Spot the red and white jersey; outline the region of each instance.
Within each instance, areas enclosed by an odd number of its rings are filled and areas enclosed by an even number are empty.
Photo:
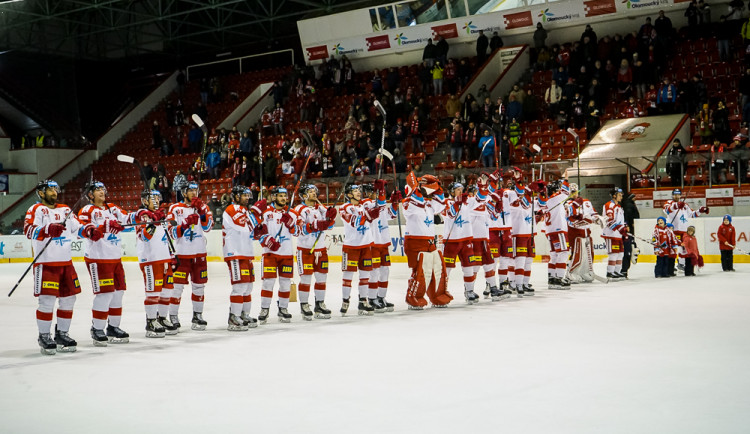
[[[490,218],[487,204],[486,203],[488,196],[479,191],[475,197],[470,197],[466,205],[469,207],[469,215],[472,228],[472,234],[475,239],[489,239]]]
[[[40,203],[36,203],[26,213],[24,224],[24,232],[27,238],[32,240],[32,247],[35,254],[41,251],[49,241],[48,246],[38,258],[35,263],[55,265],[63,265],[71,261],[71,243],[80,236],[79,231],[86,226],[81,225],[76,216],[71,214],[66,221],[65,217],[71,209],[65,204],[58,204],[52,209]],[[51,239],[41,238],[41,231],[48,225],[53,223],[65,224],[65,229],[60,236]]]
[[[625,226],[624,212],[621,206],[613,201],[608,201],[603,207],[603,215],[605,219],[605,225],[602,232],[602,238],[610,238],[621,239],[622,237],[619,230]]]
[[[299,235],[297,241],[297,245],[298,249],[304,249],[309,251],[315,245],[317,250],[325,249],[327,245],[325,231],[321,232],[317,232],[312,229],[311,224],[316,221],[321,220],[326,220],[326,208],[318,203],[311,207],[303,203],[295,206],[294,211],[297,216],[297,224],[299,227]],[[334,226],[335,222],[330,224],[329,229]],[[320,239],[316,245],[315,243],[320,235]]]
[[[284,114],[284,109],[280,107],[279,107],[275,109],[274,108],[272,116],[273,118],[273,123],[276,124],[283,122]]]
[[[104,237],[96,241],[92,241],[88,239],[84,239],[84,256],[89,259],[96,260],[112,260],[117,261],[121,260],[122,254],[122,242],[120,234],[107,233],[103,227]],[[84,225],[89,223],[97,227],[103,226],[109,220],[117,220],[120,224],[125,224],[128,218],[127,213],[113,203],[107,203],[102,207],[98,207],[92,204],[86,205],[79,211],[78,216],[79,221]]]
[[[167,233],[163,225],[156,225],[152,234],[147,231],[148,225],[140,225],[136,227],[136,250],[139,263],[147,265],[153,263],[171,260],[172,256],[169,249]],[[152,221],[146,214],[147,209],[141,209],[131,214],[131,219],[136,223]]]
[[[339,210],[344,226],[344,247],[361,247],[370,245],[374,242],[374,238],[372,229],[372,223],[367,221],[366,210],[365,203],[361,202],[357,205],[348,202],[341,206]]]
[[[297,216],[293,210],[289,210],[286,206],[280,209],[269,206],[262,215],[262,220],[266,225],[268,229],[268,234],[262,236],[260,240],[262,246],[266,237],[274,237],[281,246],[277,251],[272,251],[266,247],[263,247],[263,254],[271,254],[279,256],[294,256],[293,245],[293,237],[299,235],[299,227],[295,224],[290,231],[281,221],[282,216],[289,211],[294,221],[297,221]]]
[[[254,256],[253,245],[253,232],[256,226],[260,223],[260,219],[254,213],[249,211],[246,207],[238,204],[231,204],[224,210],[222,219],[223,227],[222,235],[223,237],[223,255],[225,259],[250,259]]]
[[[665,227],[661,228],[656,224],[652,237],[652,242],[654,245],[654,253],[660,256],[671,255],[675,255],[679,244],[672,229]]]
[[[596,222],[600,219],[600,215],[596,211],[592,203],[587,199],[581,198],[569,202],[566,204],[567,212],[570,217],[580,215],[582,219],[577,219],[569,220],[568,225],[569,227],[585,231],[585,236],[590,236],[590,225]]]
[[[261,119],[263,127],[270,127],[272,124],[272,116],[270,112],[266,112],[262,115]]]
[[[517,199],[517,193],[512,189],[501,188],[496,190],[490,187],[490,194],[489,201],[491,206],[488,207],[493,222],[490,227],[493,228],[498,228],[502,230],[511,230],[511,218],[510,216],[511,202]]]
[[[391,240],[389,226],[389,221],[397,217],[397,211],[393,206],[387,203],[384,196],[379,196],[377,200],[369,200],[365,205],[366,209],[375,206],[379,208],[380,212],[378,218],[371,223],[371,227],[373,234],[374,245],[391,245]]]
[[[407,198],[403,200],[404,214],[406,224],[404,236],[412,238],[434,239],[435,235],[434,215],[442,212],[445,208],[445,199],[443,195],[436,195],[430,198],[424,198],[419,191],[416,191]]]
[[[545,213],[544,228],[547,235],[568,231],[567,212],[564,202],[568,199],[568,195],[559,191],[547,198],[545,205],[547,212]]]
[[[442,213],[444,217],[444,240],[459,241],[466,241],[473,238],[472,226],[471,221],[469,203],[461,205],[456,201],[452,199],[446,199],[446,206]]]
[[[673,225],[675,232],[686,232],[689,225],[689,219],[699,217],[701,212],[692,210],[687,203],[672,200],[668,200],[663,207],[663,211],[667,216],[666,220]],[[678,206],[683,203],[683,207],[681,210]]]
[[[521,195],[510,203],[510,210],[511,232],[511,236],[523,236],[525,237],[532,236],[532,224],[534,217],[532,212],[531,205],[526,195]]]
[[[191,256],[195,257],[207,254],[206,248],[207,242],[205,234],[210,231],[214,223],[212,215],[208,207],[204,204],[205,217],[199,223],[190,227],[186,230],[182,231],[181,226],[187,216],[193,214],[197,214],[197,211],[187,203],[179,202],[171,205],[169,209],[167,219],[176,221],[176,225],[171,230],[171,234],[175,242],[175,251],[178,256]]]

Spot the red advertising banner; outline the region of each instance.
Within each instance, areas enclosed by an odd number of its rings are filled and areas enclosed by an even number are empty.
[[[307,54],[310,61],[315,60],[324,59],[328,57],[328,52],[327,45],[323,45],[319,46],[311,47],[306,48]]]
[[[531,11],[527,11],[510,14],[505,14],[503,17],[505,27],[507,30],[526,27],[530,27],[534,25],[532,16]]]
[[[591,17],[596,16],[616,13],[616,5],[614,0],[589,0],[584,2],[585,17]],[[691,1],[689,0],[680,0],[683,1]],[[676,3],[679,0],[675,0]]]
[[[365,38],[366,40],[367,51],[374,51],[379,50],[391,48],[390,47],[389,35],[380,35],[378,36]]]
[[[436,36],[441,36],[446,39],[454,38],[458,37],[458,31],[457,27],[455,23],[448,24],[436,26],[431,27],[433,35],[433,39],[438,37]]]

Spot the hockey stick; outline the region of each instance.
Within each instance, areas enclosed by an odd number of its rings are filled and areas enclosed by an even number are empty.
[[[25,277],[50,244],[54,238],[49,238],[45,245],[42,248],[29,265],[17,282],[8,294],[9,298],[16,290]],[[87,198],[85,189],[83,193],[75,204],[71,207],[69,212],[65,216],[62,224],[64,225],[67,220],[74,211],[74,210],[83,200]]]
[[[679,208],[676,210],[674,215],[670,221],[670,224],[672,224],[679,213],[679,209],[681,209]],[[685,194],[685,199],[687,199],[695,184],[695,182],[692,183],[690,187],[686,195]],[[686,204],[685,200],[681,200],[677,203],[682,202]]]
[[[176,225],[176,221],[174,220],[169,220],[165,219],[165,220],[152,221],[148,222],[136,222],[132,223],[122,224],[123,227],[132,227],[146,225],[152,224],[156,225],[159,224],[163,224]]]
[[[374,105],[378,110],[381,113],[382,121],[381,144],[379,152],[380,156],[380,162],[378,170],[378,174],[377,179],[381,179],[383,164],[382,158],[383,158],[384,146],[386,123],[386,112],[384,108],[378,100],[374,100]]]
[[[258,136],[259,160],[259,192],[260,198],[262,198],[263,184],[263,156],[262,133],[263,126],[262,121],[263,116],[267,111],[269,106],[265,106],[260,115],[259,120]]]
[[[351,179],[355,168],[359,160],[355,158],[352,162],[352,167],[351,165],[350,171],[347,178],[344,183],[338,197],[337,198],[332,206],[336,207],[336,205],[343,195],[345,191],[347,185]],[[323,232],[319,232],[317,237],[310,251],[311,255],[313,253],[318,242]]]
[[[314,146],[308,150],[308,156],[297,183],[288,206],[290,210],[291,210],[298,191],[302,181],[306,173],[306,169],[310,160],[313,155],[315,151]],[[282,224],[274,238],[278,238],[279,237],[284,226]]]
[[[384,155],[391,161],[394,179],[394,190],[400,190],[399,188],[394,159],[392,154],[388,151],[382,148],[381,153],[381,159]],[[396,205],[396,217],[399,230],[399,243],[400,245],[403,238],[402,227],[400,219],[400,203]],[[403,246],[401,246],[402,254],[403,256]]]
[[[742,254],[749,255],[750,255],[748,252],[741,249],[737,247],[736,248],[736,244],[734,245],[728,245],[733,249],[738,250],[736,251]]]
[[[559,206],[563,204],[572,197],[572,195],[576,193],[580,193],[581,191],[585,190],[586,187],[584,186],[585,187],[581,188],[575,192],[572,192],[566,197],[567,198],[546,211],[549,212]]]

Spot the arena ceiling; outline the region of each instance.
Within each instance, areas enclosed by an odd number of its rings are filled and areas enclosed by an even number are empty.
[[[185,56],[194,53],[216,53],[250,46],[273,49],[281,38],[298,38],[296,20],[354,9],[384,2],[368,0],[89,0],[0,0],[0,51],[16,50],[59,55],[80,59],[101,59],[124,58],[152,53]]]

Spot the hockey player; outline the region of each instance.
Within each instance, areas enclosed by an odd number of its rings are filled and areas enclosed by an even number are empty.
[[[362,203],[362,191],[359,185],[349,184],[345,188],[346,203],[339,208],[344,227],[344,243],[342,249],[342,268],[343,274],[342,297],[342,305],[340,312],[344,317],[349,309],[352,280],[355,272],[359,272],[359,281],[358,290],[359,294],[358,315],[374,315],[374,309],[368,301],[369,281],[372,269],[372,245],[374,241],[372,226],[372,222],[378,219],[380,211],[377,207],[366,208]]]
[[[158,208],[161,201],[161,193],[157,190],[144,190],[141,195],[142,207],[131,215],[135,223],[148,223],[136,226],[136,248],[140,268],[144,277],[146,297],[144,302],[146,314],[146,338],[160,338],[166,335],[173,335],[178,333],[177,328],[168,320],[170,302],[172,297],[173,285],[173,274],[172,267],[173,253],[164,224],[150,224],[150,223],[164,220],[165,214]]]
[[[207,242],[205,234],[210,231],[214,223],[212,214],[208,207],[199,197],[199,185],[195,182],[189,182],[183,191],[184,201],[172,204],[168,212],[168,220],[175,220],[176,224],[171,230],[171,235],[176,241],[175,249],[179,264],[173,275],[174,287],[170,307],[170,322],[179,329],[181,325],[178,316],[181,297],[185,285],[191,282],[191,296],[193,308],[193,315],[191,323],[191,330],[205,330],[207,324],[202,315],[203,310],[205,285],[208,281],[206,260],[207,252]]]
[[[489,240],[490,250],[496,265],[498,280],[501,286],[495,287],[489,286],[488,290],[485,290],[485,297],[490,296],[494,302],[510,297],[511,292],[509,288],[509,274],[514,277],[513,244],[512,246],[510,208],[511,196],[515,194],[512,189],[503,188],[502,182],[499,171],[489,176],[489,188],[490,194],[488,202],[488,209],[490,216]]]
[[[404,237],[404,248],[412,274],[408,283],[406,299],[409,309],[420,310],[428,304],[424,298],[425,292],[435,308],[440,308],[446,307],[454,297],[447,291],[447,279],[445,266],[442,254],[436,249],[435,240],[434,215],[442,212],[445,207],[445,200],[442,189],[437,178],[432,175],[425,175],[418,178],[411,172],[407,178],[407,188],[406,197],[403,201],[406,226]]]
[[[273,289],[277,276],[279,281],[278,300],[278,317],[280,322],[287,323],[291,321],[292,316],[288,311],[289,298],[293,273],[293,245],[292,237],[300,234],[295,213],[287,208],[288,194],[284,187],[274,187],[269,192],[269,199],[272,205],[265,210],[262,218],[267,227],[268,233],[259,237],[263,252],[261,265],[262,273],[261,310],[257,320],[262,324],[266,324],[273,296]]]
[[[544,216],[544,225],[546,236],[549,242],[550,248],[548,268],[548,289],[570,289],[570,283],[565,277],[569,252],[568,231],[567,210],[563,203],[570,197],[570,185],[567,180],[562,179],[557,182],[548,184],[549,196],[542,205],[547,207]]]
[[[299,291],[300,307],[303,319],[309,321],[313,318],[327,319],[331,318],[331,312],[325,305],[326,284],[329,266],[329,262],[325,239],[325,232],[334,226],[337,213],[336,207],[325,208],[318,200],[318,189],[314,184],[301,185],[299,192],[301,203],[295,207],[294,212],[297,216],[297,224],[299,228],[299,236],[297,242],[296,262],[300,278]],[[315,277],[314,291],[315,309],[310,311],[309,300],[310,291],[313,276]],[[316,244],[319,236],[324,239]],[[313,251],[313,245],[317,246]]]
[[[622,259],[624,255],[623,246],[623,238],[628,236],[627,228],[624,218],[624,211],[620,205],[623,195],[621,188],[614,187],[610,193],[612,199],[603,206],[603,215],[605,219],[605,225],[602,232],[602,237],[606,241],[608,255],[607,278],[615,280],[623,280],[625,277],[620,272],[622,265]]]
[[[127,213],[114,204],[106,202],[106,186],[98,181],[93,181],[84,187],[86,196],[92,202],[79,210],[78,219],[83,224],[92,224],[101,230],[106,236],[98,241],[84,240],[84,259],[92,281],[92,286],[94,294],[91,335],[95,346],[107,346],[107,342],[118,343],[129,343],[129,334],[119,328],[121,320],[123,298],[126,288],[125,275],[121,260],[122,252],[121,238],[118,234],[125,228],[121,225],[127,221]]]
[[[67,205],[57,203],[59,187],[54,180],[43,180],[36,186],[36,193],[40,201],[31,207],[25,215],[24,233],[32,242],[33,252],[40,252],[44,249],[43,253],[37,257],[34,266],[34,296],[39,300],[36,315],[39,332],[38,343],[42,354],[53,355],[57,352],[74,352],[77,348],[77,342],[68,335],[72,318],[76,295],[81,292],[78,276],[72,263],[71,250],[71,242],[80,235],[95,242],[103,237],[103,233],[91,224],[81,225]],[[51,326],[56,299],[58,304],[54,341],[51,336]]]
[[[369,281],[368,300],[376,313],[389,312],[394,311],[394,305],[386,300],[391,263],[389,249],[391,245],[389,222],[392,218],[397,218],[398,212],[397,208],[402,198],[400,191],[395,190],[391,196],[390,206],[386,201],[385,180],[376,180],[371,188],[368,184],[362,185],[363,191],[367,191],[369,201],[365,206],[366,208],[375,207],[379,210],[379,216],[372,222],[373,238],[372,252],[373,268]]]
[[[672,199],[667,201],[663,207],[663,211],[666,216],[666,224],[673,224],[675,237],[681,246],[683,236],[686,232],[690,224],[689,219],[698,217],[702,214],[709,215],[709,208],[706,206],[701,206],[698,211],[693,211],[688,204],[683,200],[681,190],[675,188],[672,193]],[[683,248],[679,248],[678,269],[684,273],[685,258],[686,254]]]
[[[603,227],[603,221],[589,200],[579,196],[579,190],[577,184],[573,183],[569,185],[571,190],[571,200],[567,203],[568,225],[568,232],[571,245],[571,255],[568,275],[572,283],[593,282],[594,278],[593,261],[594,256],[590,225],[595,223]]]
[[[534,234],[533,227],[534,212],[531,201],[536,199],[532,197],[532,193],[530,189],[524,186],[521,182],[517,181],[514,188],[517,198],[510,203],[511,231],[514,256],[514,281],[510,285],[510,289],[516,292],[518,297],[534,295],[534,290],[530,285],[531,265],[535,256]]]
[[[675,254],[678,247],[678,242],[674,233],[667,223],[665,217],[659,215],[652,237],[652,243],[654,247],[654,252],[657,258],[655,268],[655,278],[665,278],[672,277],[674,265],[670,262],[669,258]]]
[[[496,275],[495,262],[491,252],[490,241],[490,226],[491,218],[487,204],[489,197],[489,174],[485,173],[477,180],[477,184],[469,187],[468,191],[471,198],[469,215],[472,227],[474,256],[475,264],[475,275],[477,275],[480,268],[483,269],[487,286],[497,288],[497,280]]]
[[[245,331],[251,328],[257,327],[257,320],[250,315],[252,303],[252,290],[255,277],[253,265],[251,261],[254,255],[253,248],[253,241],[255,237],[259,237],[268,233],[267,227],[262,221],[262,217],[267,207],[267,203],[265,199],[257,201],[248,211],[248,203],[252,194],[249,188],[241,185],[233,186],[231,193],[232,203],[224,210],[222,219],[223,225],[223,255],[229,270],[231,287],[230,300],[230,308],[227,330],[232,331]]]
[[[471,210],[470,200],[474,204],[477,200],[464,192],[464,186],[457,181],[448,186],[447,192],[450,198],[446,200],[446,206],[442,213],[444,217],[443,258],[446,268],[446,278],[448,279],[451,271],[456,267],[456,258],[460,260],[463,273],[464,293],[468,304],[476,304],[480,298],[474,291],[476,275],[476,265],[482,263],[476,261],[474,252],[472,226],[470,214]]]

